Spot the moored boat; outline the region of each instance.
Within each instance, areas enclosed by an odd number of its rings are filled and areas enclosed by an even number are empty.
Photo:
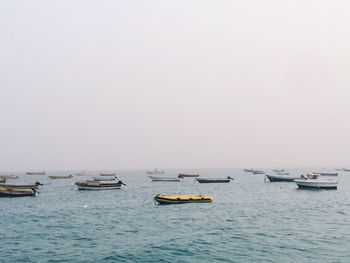
[[[274,175],[267,175],[266,173],[266,176],[269,180],[271,182],[292,182],[296,179],[300,178],[301,177],[290,176]]]
[[[31,196],[35,196],[36,192],[35,189],[0,189],[0,197],[18,197]]]
[[[200,183],[228,183],[232,180],[235,180],[229,176],[225,178],[195,178],[195,181],[198,181]]]
[[[180,178],[179,177],[175,177],[174,175],[174,177],[158,176],[149,176],[152,180],[153,181],[159,181],[172,182],[176,182],[180,181]]]
[[[117,174],[114,172],[100,172],[100,174],[99,172],[100,176],[114,176]]]
[[[27,175],[45,175],[46,174],[45,171],[36,171],[32,172],[26,172]]]
[[[69,179],[73,177],[71,174],[67,176],[48,176],[49,179]]]
[[[350,169],[344,168],[343,167],[343,171],[348,172],[350,172]]]
[[[261,170],[253,170],[253,174],[265,174],[265,172]]]
[[[160,204],[174,204],[193,203],[208,203],[213,201],[213,197],[209,196],[201,195],[162,195],[158,194],[158,195],[154,197],[154,200]]]
[[[113,181],[119,178],[116,177],[118,176],[101,176],[97,177],[93,177],[93,180],[96,181]]]
[[[294,181],[300,189],[301,188],[321,189],[337,189],[338,182],[337,180],[327,179],[329,180],[324,179],[320,179],[320,175],[318,174],[307,174],[307,176],[302,175],[300,179],[298,179],[294,180]]]
[[[285,172],[285,170],[283,169],[274,169],[272,170],[276,173],[282,172]]]
[[[195,177],[199,177],[199,174],[197,173],[192,174],[186,173],[179,173],[178,176],[179,178],[192,177],[192,178]]]
[[[155,170],[151,171],[146,171],[147,174],[155,175],[158,174],[164,174],[164,171],[160,171],[156,168]]]
[[[105,182],[106,181],[101,182],[101,181],[88,180],[84,182],[78,182],[74,183],[77,185],[79,191],[80,190],[109,190],[120,189],[122,185],[125,185],[122,181],[118,180],[120,181],[110,182],[111,181]]]
[[[243,168],[244,172],[248,172],[253,173],[254,169],[250,168],[252,169],[244,169]]]
[[[335,168],[336,171],[344,171],[344,168]]]
[[[38,187],[44,185],[39,182],[35,182],[34,184],[0,184],[0,189],[37,189]]]
[[[19,176],[13,175],[0,175],[1,180],[2,179],[9,180],[14,180],[19,178]]]

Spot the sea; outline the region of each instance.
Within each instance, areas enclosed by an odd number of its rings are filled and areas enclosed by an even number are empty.
[[[89,178],[82,176],[75,176],[71,179],[61,180],[49,180],[47,175],[67,175],[75,171],[47,171],[45,175],[35,176],[16,173],[21,178],[7,181],[17,183],[39,181],[45,185],[39,188],[40,194],[34,197],[8,198],[0,198],[0,262],[170,262],[316,262],[350,262],[350,172],[340,172],[338,177],[339,183],[337,190],[313,190],[299,189],[294,182],[271,183],[265,180],[265,176],[246,173],[241,169],[212,169],[178,170],[165,170],[165,175],[170,176],[175,175],[179,172],[199,172],[201,177],[233,177],[234,181],[224,184],[200,184],[192,178],[186,178],[180,182],[152,182],[144,170],[118,170],[118,177],[127,185],[119,190],[95,191],[78,191],[74,183]],[[201,194],[214,196],[213,203],[169,205],[156,205],[153,198],[158,194],[175,195]],[[315,171],[317,168],[288,169],[292,175]],[[266,173],[272,173],[271,169],[266,169]]]

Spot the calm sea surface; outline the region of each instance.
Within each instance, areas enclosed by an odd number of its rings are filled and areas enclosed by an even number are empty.
[[[232,176],[235,180],[228,184],[197,184],[190,177],[180,182],[152,182],[143,171],[119,171],[119,177],[128,185],[120,190],[98,191],[77,191],[73,182],[86,179],[80,175],[68,180],[48,180],[47,175],[59,173],[47,172],[46,176],[29,176],[22,173],[16,173],[21,177],[16,183],[22,181],[31,182],[39,180],[45,184],[36,197],[11,198],[0,198],[0,240],[0,262],[249,262],[350,262],[350,173],[342,172],[338,177],[339,183],[338,190],[299,190],[294,183],[274,183],[264,182],[264,175],[250,175],[238,169],[223,170],[199,170],[201,177],[219,177]],[[208,194],[214,197],[214,203],[173,205],[163,206],[154,204],[153,197],[157,194]],[[166,175],[175,175],[178,171],[166,171]],[[294,175],[304,171],[295,169]]]

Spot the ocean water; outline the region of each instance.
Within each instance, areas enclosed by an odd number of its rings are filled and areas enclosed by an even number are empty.
[[[338,190],[301,190],[293,183],[274,183],[264,182],[264,175],[252,175],[244,172],[240,169],[219,169],[215,170],[199,170],[202,177],[208,176],[219,177],[232,176],[235,180],[228,184],[196,184],[192,178],[187,178],[180,182],[152,182],[143,171],[119,171],[119,177],[128,185],[120,190],[98,191],[77,191],[74,182],[85,178],[80,176],[67,180],[50,180],[45,176],[30,176],[19,173],[21,181],[31,182],[39,180],[45,184],[36,197],[10,198],[0,198],[0,262],[206,262],[350,262],[350,173],[340,173]],[[170,205],[165,206],[154,204],[153,197],[157,194],[208,194],[214,197],[214,203]],[[166,175],[175,175],[178,171],[166,171]],[[299,174],[302,169],[294,169],[294,174]]]

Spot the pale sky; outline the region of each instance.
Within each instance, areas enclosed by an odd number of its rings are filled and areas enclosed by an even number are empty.
[[[17,1],[0,1],[0,170],[61,169],[184,168],[255,167],[327,166],[350,166],[350,1],[261,0],[223,1],[203,0],[149,1]]]

